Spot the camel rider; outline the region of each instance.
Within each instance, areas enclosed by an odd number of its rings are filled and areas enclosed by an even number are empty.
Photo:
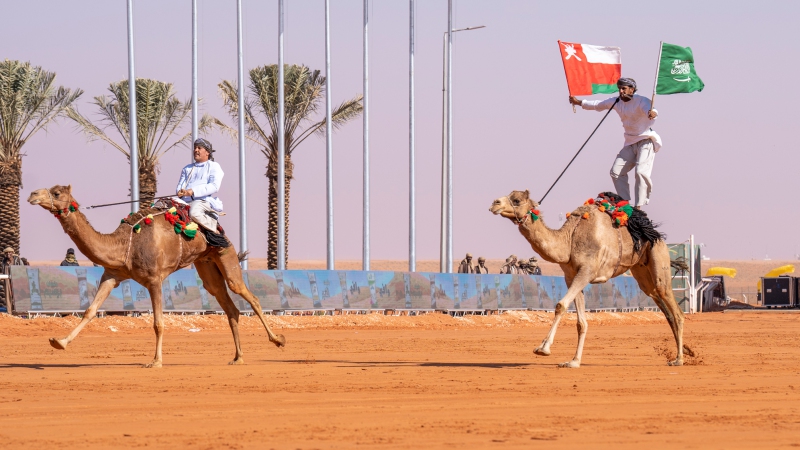
[[[627,201],[631,199],[627,173],[632,169],[636,168],[635,191],[635,202],[633,206],[638,209],[648,204],[652,188],[651,174],[655,155],[662,145],[660,136],[651,128],[658,114],[656,110],[652,108],[650,99],[636,94],[637,89],[636,82],[630,78],[620,78],[617,83],[619,91],[619,99],[611,98],[600,101],[579,100],[575,97],[569,96],[569,102],[574,105],[579,105],[586,110],[604,111],[613,108],[618,114],[622,122],[624,131],[624,145],[616,157],[610,172],[617,194]]]
[[[205,139],[199,137],[194,143],[194,163],[185,166],[182,170],[176,190],[177,196],[190,205],[189,215],[191,219],[207,231],[209,243],[217,237],[226,240],[217,233],[217,225],[218,213],[223,211],[223,202],[214,195],[219,191],[224,174],[219,164],[214,161],[212,155],[214,151],[211,143]]]

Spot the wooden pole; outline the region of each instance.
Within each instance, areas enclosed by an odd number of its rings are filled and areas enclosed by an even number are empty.
[[[661,57],[663,44],[663,41],[660,41],[659,48],[659,52],[656,71],[654,79],[654,83],[653,92],[651,100],[651,112],[654,107],[654,101],[656,93],[657,83],[659,73]]]

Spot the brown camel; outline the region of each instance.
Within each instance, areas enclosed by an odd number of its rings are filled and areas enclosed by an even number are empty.
[[[538,212],[538,204],[530,198],[527,191],[514,191],[507,196],[496,199],[489,210],[494,214],[508,218],[518,226],[520,232],[530,244],[534,251],[547,261],[559,264],[564,273],[568,291],[555,307],[555,318],[548,335],[534,353],[538,355],[548,356],[561,318],[574,299],[576,304],[578,339],[576,354],[572,360],[558,365],[562,367],[576,368],[580,366],[587,328],[583,290],[589,284],[603,283],[630,270],[641,290],[654,300],[668,321],[677,345],[677,358],[668,365],[682,365],[684,349],[682,334],[684,317],[672,294],[670,266],[684,268],[685,264],[670,261],[668,249],[662,238],[642,242],[637,246],[626,227],[614,228],[610,217],[593,205],[582,206],[570,214],[561,229],[554,230],[547,227]],[[691,357],[692,351],[687,347],[686,351]],[[537,214],[529,214],[533,209]]]
[[[165,212],[146,207],[128,218],[112,234],[102,234],[93,229],[71,195],[71,186],[55,186],[49,189],[40,189],[31,193],[27,201],[33,205],[38,205],[56,215],[64,231],[72,239],[79,250],[93,262],[105,268],[98,291],[79,324],[64,339],[50,338],[50,344],[57,349],[64,349],[95,316],[98,309],[113,289],[126,279],[132,279],[148,289],[152,302],[156,340],[156,348],[154,360],[143,367],[162,367],[163,318],[162,305],[162,282],[170,274],[193,263],[207,291],[215,297],[227,316],[234,340],[236,354],[230,364],[244,364],[238,330],[239,313],[227,291],[226,286],[247,300],[267,331],[270,341],[279,347],[285,346],[285,338],[272,332],[266,322],[258,299],[245,285],[236,251],[232,246],[224,248],[208,246],[201,233],[191,240],[183,234],[176,234],[173,225],[157,215],[150,221],[144,222],[145,215]],[[134,226],[138,223],[141,229],[134,233]]]

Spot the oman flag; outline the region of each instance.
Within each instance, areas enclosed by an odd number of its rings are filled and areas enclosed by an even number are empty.
[[[621,55],[620,48],[558,41],[560,51],[566,75],[569,91],[571,96],[587,95],[609,93],[614,93],[618,91],[616,83],[621,76]]]

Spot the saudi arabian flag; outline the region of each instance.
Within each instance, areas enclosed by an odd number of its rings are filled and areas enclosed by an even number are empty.
[[[679,46],[662,42],[660,53],[658,73],[656,79],[656,85],[655,94],[666,95],[680,93],[689,93],[703,90],[704,84],[695,71],[693,54],[691,48]]]

